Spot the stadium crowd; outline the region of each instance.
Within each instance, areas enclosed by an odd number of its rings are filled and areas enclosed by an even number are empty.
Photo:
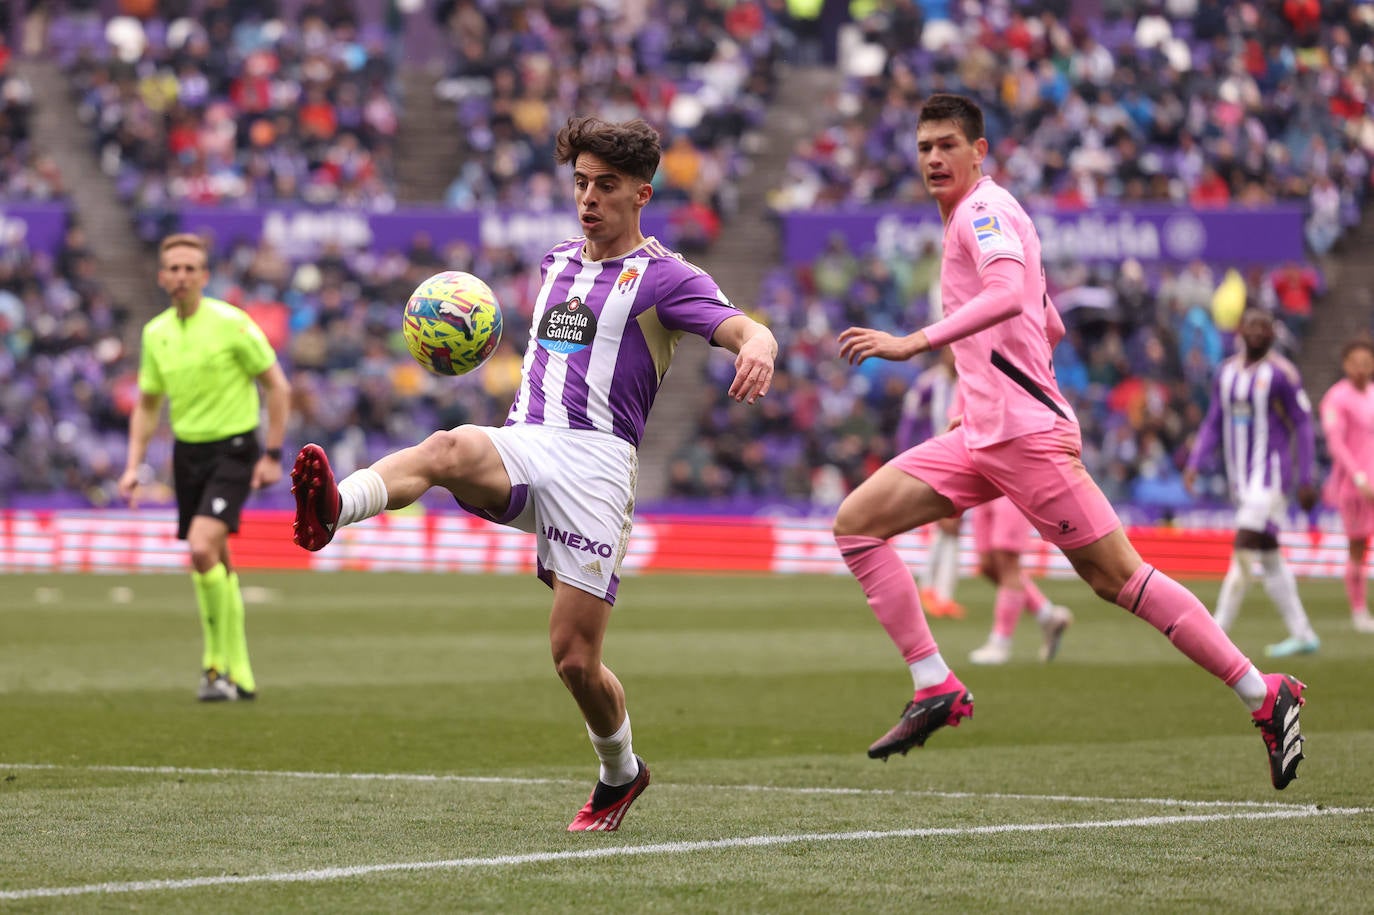
[[[68,74],[81,117],[91,128],[100,167],[115,180],[120,196],[140,218],[141,233],[150,240],[163,226],[156,215],[178,204],[306,202],[310,204],[386,208],[394,204],[394,139],[399,121],[387,32],[383,23],[360,21],[350,0],[312,0],[301,5],[294,18],[281,18],[273,0],[207,0],[194,6],[181,2],[147,3],[146,15],[105,18],[93,9],[65,9],[53,15],[47,43]]]
[[[61,174],[50,156],[35,148],[31,141],[30,123],[33,112],[32,88],[24,78],[13,71],[11,50],[4,37],[0,35],[0,199],[38,201],[61,199],[66,194]]]
[[[908,146],[919,94],[941,87],[976,92],[990,111],[996,176],[1030,199],[1070,207],[1117,199],[1189,200],[1209,169],[1225,179],[1208,194],[1242,203],[1315,192],[1303,176],[1325,171],[1337,202],[1322,209],[1343,226],[1363,199],[1374,136],[1368,106],[1339,103],[1367,92],[1374,70],[1365,5],[1324,4],[1306,28],[1279,28],[1277,8],[1172,0],[1166,4],[1103,4],[1109,15],[1087,27],[1053,10],[991,0],[941,20],[936,3],[893,2],[867,24],[870,43],[884,46],[883,76],[856,77],[837,106],[848,115],[804,145],[774,199],[779,208],[859,202],[923,202]],[[304,3],[292,28],[277,30],[271,1],[206,0],[191,26],[167,3],[122,36],[131,56],[84,12],[53,19],[54,41],[101,136],[99,150],[136,213],[155,214],[175,201],[388,200],[396,109],[382,23],[358,21],[348,0]],[[596,103],[604,117],[649,116],[665,133],[659,200],[704,206],[703,225],[730,209],[749,141],[771,95],[772,65],[793,41],[771,4],[623,3],[616,15],[586,4],[529,4],[520,17],[498,16],[499,3],[457,0],[434,9],[455,49],[443,84],[475,153],[450,192],[450,202],[561,206],[545,146],[564,113]],[[241,242],[216,259],[208,294],[241,304],[263,325],[291,375],[296,396],[291,441],[325,441],[345,472],[443,425],[498,422],[515,390],[528,315],[509,314],[502,350],[480,374],[439,385],[407,357],[397,337],[395,306],[425,276],[440,268],[467,269],[487,279],[507,306],[529,309],[536,265],[518,248],[445,249],[417,236],[388,251],[326,249],[292,260],[268,243]],[[754,301],[783,346],[775,389],[757,411],[731,410],[718,396],[726,365],[712,361],[698,431],[670,465],[670,496],[793,499],[828,506],[930,422],[907,395],[919,367],[868,363],[854,371],[835,358],[835,334],[850,324],[907,329],[928,313],[939,252],[890,261],[836,241],[810,265],[774,270]],[[1310,265],[1152,267],[1128,261],[1117,270],[1050,264],[1050,291],[1065,307],[1070,336],[1055,354],[1059,378],[1083,420],[1089,466],[1112,498],[1169,506],[1184,499],[1178,471],[1187,440],[1201,417],[1209,373],[1227,351],[1241,303],[1260,304],[1282,316],[1288,352],[1299,349],[1323,280]],[[79,225],[54,258],[11,245],[0,265],[0,324],[4,337],[1,494],[81,492],[95,505],[108,501],[123,445],[137,359],[121,344],[124,319],[101,290]],[[5,82],[6,171],[24,142],[25,93]],[[366,181],[326,167],[343,146],[366,154],[377,167]],[[322,96],[318,124],[334,124],[326,140],[303,111]],[[1315,252],[1327,237],[1308,228]]]
[[[123,342],[127,313],[113,304],[102,282],[82,227],[70,226],[55,256],[30,250],[22,241],[9,241],[0,256],[0,419],[0,502],[22,492],[77,500],[77,504],[109,504],[125,454],[128,414],[137,395],[131,368],[134,364]]]
[[[1102,4],[1102,17],[1070,16],[1067,4],[895,0],[863,22],[864,40],[839,53],[850,78],[830,105],[831,122],[799,146],[771,200],[777,212],[871,204],[931,206],[916,166],[915,125],[921,102],[933,90],[970,94],[983,105],[993,143],[985,170],[1029,205],[1074,210],[1105,204],[1159,202],[1202,208],[1307,201],[1306,240],[1312,254],[1328,254],[1358,217],[1368,194],[1374,145],[1374,5],[1342,2],[1228,3],[1212,0]],[[770,275],[757,300],[783,345],[777,403],[747,416],[718,400],[703,408],[699,431],[672,463],[673,494],[694,497],[806,498],[831,504],[907,441],[894,440],[890,430],[912,428],[907,392],[920,367],[865,364],[855,372],[834,358],[834,335],[853,324],[907,332],[930,318],[928,291],[940,261],[933,247],[911,262],[853,250],[838,235],[814,263]],[[1129,260],[1114,271],[1073,264],[1050,264],[1049,287],[1064,307],[1071,334],[1055,353],[1059,377],[1084,422],[1085,463],[1113,498],[1168,507],[1188,502],[1180,476],[1187,441],[1205,409],[1211,372],[1229,349],[1241,306],[1259,305],[1281,317],[1287,353],[1299,352],[1323,280],[1312,264],[1145,266]]]
[[[453,105],[467,155],[446,196],[451,207],[472,207],[490,202],[544,210],[561,206],[553,168],[552,145],[555,131],[572,114],[597,114],[612,121],[641,116],[662,133],[665,151],[655,184],[657,205],[673,211],[673,243],[687,251],[707,248],[719,233],[721,220],[735,212],[738,183],[747,172],[751,139],[759,127],[773,93],[776,63],[789,33],[780,27],[771,4],[753,2],[721,3],[644,0],[615,4],[540,3],[512,8],[490,0],[444,0],[434,12],[450,43],[450,68],[436,90]]]
[[[1308,201],[1308,242],[1315,253],[1326,254],[1357,217],[1368,193],[1374,122],[1368,100],[1374,85],[1374,8],[1367,3],[1294,0],[1273,3],[1184,0],[1103,3],[1101,17],[1069,16],[1062,4],[975,0],[943,10],[944,4],[898,0],[864,22],[868,42],[858,49],[830,123],[797,149],[773,203],[780,210],[874,203],[920,203],[926,198],[916,167],[915,124],[922,99],[931,92],[952,91],[976,97],[986,113],[992,145],[988,172],[1029,206],[1044,205],[1076,209],[1114,201],[1159,201],[1200,207],[1263,205],[1280,199]]]
[[[930,289],[939,267],[939,251],[932,245],[916,260],[854,253],[837,234],[820,257],[803,267],[775,269],[763,287],[756,306],[768,316],[781,348],[774,390],[760,411],[736,411],[724,397],[713,396],[702,409],[697,432],[671,462],[672,496],[709,499],[802,500],[831,505],[894,454],[944,427],[945,418],[929,415],[928,405],[911,394],[918,375],[938,357],[907,365],[868,360],[855,369],[837,357],[836,337],[842,329],[857,324],[903,334],[931,319]],[[1180,476],[1189,443],[1205,412],[1215,366],[1233,351],[1234,333],[1244,307],[1259,306],[1280,318],[1280,349],[1291,355],[1300,349],[1313,304],[1324,290],[1317,270],[1300,263],[1217,270],[1202,260],[1149,272],[1136,260],[1109,268],[1062,262],[1046,268],[1051,298],[1061,303],[1068,335],[1055,351],[1056,373],[1082,424],[1085,464],[1112,500],[1169,509],[1192,503]],[[1216,497],[1225,494],[1220,477],[1208,477],[1202,486]],[[730,367],[715,359],[708,365],[718,383]]]

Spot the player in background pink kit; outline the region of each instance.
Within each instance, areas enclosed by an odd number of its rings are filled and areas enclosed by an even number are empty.
[[[1345,583],[1355,631],[1374,634],[1374,619],[1370,615],[1366,601],[1365,561],[1370,537],[1374,530],[1374,462],[1374,362],[1374,341],[1362,338],[1348,342],[1342,349],[1342,368],[1344,375],[1321,399],[1319,414],[1333,464],[1332,471],[1323,491],[1324,499],[1339,511],[1347,537],[1349,553],[1345,574]]]
[[[1303,752],[1298,717],[1304,685],[1287,674],[1262,674],[1228,638],[1194,594],[1142,560],[1124,532],[1113,508],[1082,465],[1080,428],[1053,375],[1049,323],[1054,320],[1046,294],[1038,233],[1017,200],[981,172],[988,149],[982,112],[974,101],[940,93],[925,101],[917,127],[918,161],[925,187],[938,204],[945,228],[941,276],[945,318],[901,338],[876,329],[852,327],[839,334],[840,354],[854,364],[870,356],[900,362],[947,344],[954,350],[965,407],[962,424],[895,457],[844,498],[832,528],[841,554],[861,585],[871,609],[908,664],[916,689],[896,725],[869,747],[869,756],[883,759],[922,745],[933,731],[972,715],[974,697],[943,660],[924,616],[916,585],[889,540],[899,534],[1006,494],[1048,541],[1055,543],[1094,591],[1153,625],[1190,659],[1232,688],[1249,710],[1265,741],[1273,786],[1282,790],[1294,777]]]
[[[992,627],[986,642],[969,654],[969,661],[981,665],[1000,665],[1010,662],[1014,631],[1023,614],[1033,616],[1040,625],[1042,641],[1039,651],[1039,661],[1050,662],[1057,654],[1064,634],[1073,621],[1073,615],[1067,608],[1053,603],[1040,590],[1021,563],[1021,556],[1030,549],[1031,525],[1012,502],[1004,496],[971,509],[973,535],[979,559],[979,572],[997,586]]]

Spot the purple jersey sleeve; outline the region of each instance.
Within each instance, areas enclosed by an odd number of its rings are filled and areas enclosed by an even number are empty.
[[[697,335],[710,341],[719,325],[728,318],[741,313],[729,300],[710,276],[685,262],[678,262],[673,268],[661,271],[659,289],[654,297],[658,319],[665,328]]]
[[[1295,437],[1295,452],[1298,485],[1312,485],[1314,478],[1315,438],[1310,402],[1301,384],[1301,380],[1294,368],[1275,372],[1274,401],[1286,419]]]

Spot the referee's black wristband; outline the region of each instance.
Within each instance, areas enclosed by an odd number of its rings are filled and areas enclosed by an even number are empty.
[[[275,448],[265,448],[263,454],[273,460],[281,460],[282,456],[282,450],[279,446]]]

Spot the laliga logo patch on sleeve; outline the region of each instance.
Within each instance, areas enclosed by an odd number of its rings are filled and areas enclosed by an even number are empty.
[[[988,215],[980,215],[972,217],[972,226],[979,249],[985,252],[994,249],[1006,247],[1008,242],[997,215]]]

